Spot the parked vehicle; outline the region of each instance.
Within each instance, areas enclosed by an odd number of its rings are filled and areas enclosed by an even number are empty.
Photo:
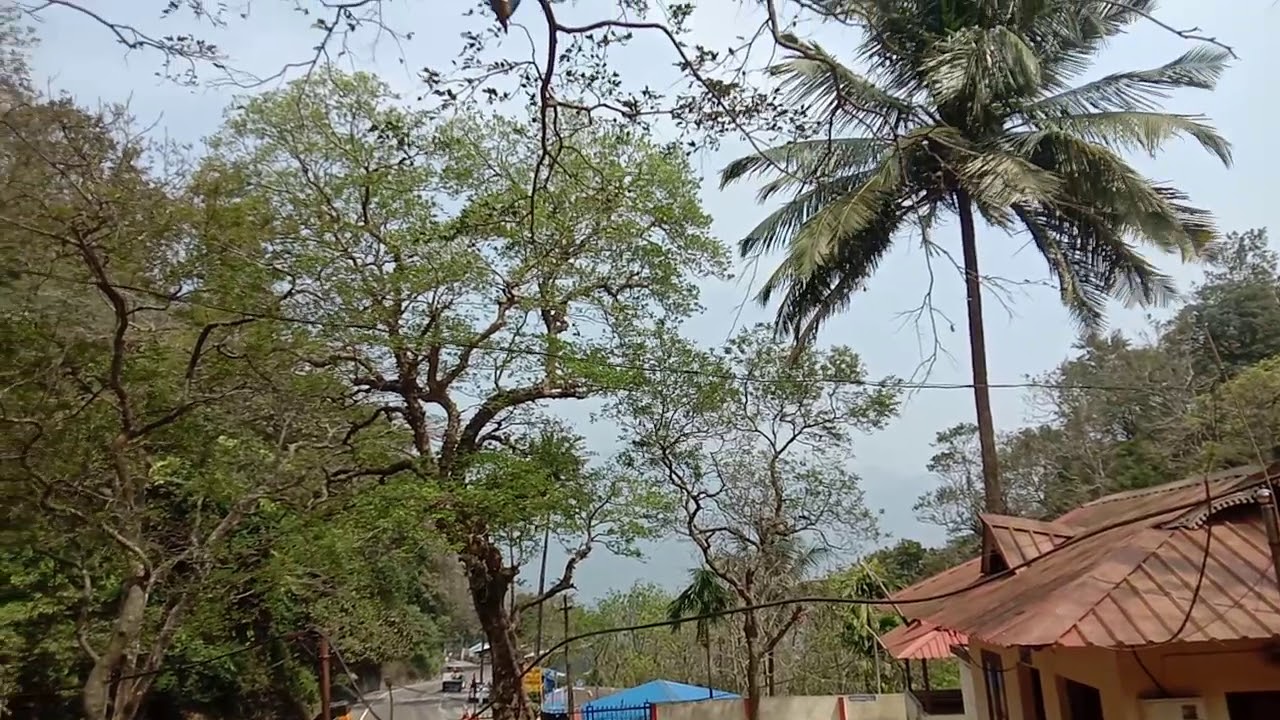
[[[442,681],[441,692],[448,693],[460,693],[464,691],[464,675],[460,672],[456,671],[446,676]]]

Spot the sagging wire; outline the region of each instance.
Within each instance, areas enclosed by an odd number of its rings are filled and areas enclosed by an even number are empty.
[[[1135,516],[1123,518],[1088,530],[1072,537],[1043,553],[1000,571],[991,573],[961,587],[933,595],[899,599],[814,596],[795,597],[733,608],[704,614],[593,630],[566,637],[545,650],[519,672],[518,681],[556,653],[572,643],[600,636],[668,627],[679,624],[690,623],[774,608],[806,604],[902,606],[926,604],[959,596],[1012,575],[1019,571],[1083,541],[1118,529],[1200,506],[1207,501],[1211,506],[1214,501],[1232,495],[1234,490],[1215,495],[1211,493],[1205,498],[1161,508]],[[493,706],[493,701],[482,705],[476,714],[481,714]],[[1265,467],[1252,475],[1267,477],[1268,473]]]

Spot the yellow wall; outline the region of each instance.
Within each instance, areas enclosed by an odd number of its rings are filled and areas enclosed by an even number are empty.
[[[1060,695],[1058,678],[1066,678],[1097,688],[1101,695],[1105,720],[1142,720],[1140,698],[1159,697],[1160,693],[1154,681],[1143,669],[1144,664],[1172,697],[1200,697],[1204,699],[1208,720],[1228,720],[1225,692],[1280,690],[1280,665],[1267,663],[1266,643],[1236,641],[1225,643],[1177,643],[1134,652],[1099,648],[1053,648],[1031,651],[1028,662],[1040,671],[1047,720],[1068,720]],[[975,717],[979,720],[990,718],[986,702],[985,682],[980,665],[982,650],[997,652],[1002,658],[1010,720],[1035,720],[1031,697],[1020,681],[1020,651],[974,643],[969,648],[975,664],[970,668],[974,689],[972,696]]]

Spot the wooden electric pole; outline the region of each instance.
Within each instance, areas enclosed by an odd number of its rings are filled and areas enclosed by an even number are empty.
[[[573,683],[571,667],[571,644],[566,641],[564,650],[566,695],[566,714],[569,718],[573,717],[574,710]],[[568,596],[564,595],[562,605],[564,639],[567,641],[570,636],[570,627],[569,612],[571,608]]]
[[[321,634],[319,638],[319,645],[318,652],[320,667],[320,691],[322,707],[321,712],[321,720],[331,720],[331,691],[330,668],[330,649],[328,639],[326,635]]]

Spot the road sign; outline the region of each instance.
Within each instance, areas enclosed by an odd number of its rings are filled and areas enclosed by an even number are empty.
[[[530,669],[522,678],[523,686],[526,693],[540,695],[542,691],[542,668],[535,667]]]

